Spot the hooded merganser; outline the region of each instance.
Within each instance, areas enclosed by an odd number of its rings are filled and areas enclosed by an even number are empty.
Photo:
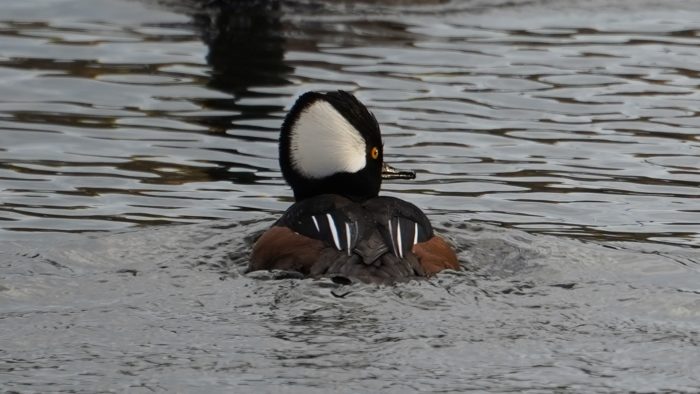
[[[284,120],[280,134],[279,158],[282,174],[292,189],[296,201],[272,227],[255,242],[248,271],[279,269],[298,272],[306,276],[341,278],[341,282],[357,280],[372,283],[387,283],[419,277],[427,277],[445,269],[460,269],[455,252],[442,238],[434,235],[431,224],[423,212],[413,204],[393,197],[378,196],[382,179],[415,178],[415,173],[395,170],[383,162],[383,147],[379,125],[370,111],[350,93],[338,91],[328,93],[308,92],[299,97]]]

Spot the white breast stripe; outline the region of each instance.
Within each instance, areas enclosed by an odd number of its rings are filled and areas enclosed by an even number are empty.
[[[403,258],[402,242],[401,231],[401,224],[400,219],[397,218],[397,235],[398,249],[400,257]]]
[[[317,232],[321,233],[320,232],[320,228],[317,220],[315,216],[312,216],[312,219],[316,228]]]
[[[418,238],[418,226],[417,222],[414,222],[414,234],[413,245],[415,245],[419,242],[417,242]]]
[[[392,245],[392,248],[395,256],[399,256],[398,255],[394,239],[392,227],[391,219],[389,219],[388,224],[388,228],[390,233],[390,237]]]
[[[336,226],[335,225],[334,221],[331,214],[327,212],[326,216],[328,221],[329,227],[331,231],[335,245],[338,250],[342,250],[340,244]]]
[[[351,237],[350,226],[348,222],[345,222],[346,239],[347,247],[347,255],[350,256],[351,256]]]

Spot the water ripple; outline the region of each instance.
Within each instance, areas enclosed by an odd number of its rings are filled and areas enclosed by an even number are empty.
[[[263,391],[283,385],[292,392],[520,391],[695,392],[700,385],[697,363],[699,322],[700,169],[699,103],[700,9],[696,1],[517,1],[247,2],[204,2],[185,0],[30,0],[4,4],[0,23],[0,375],[7,390],[60,391]],[[244,274],[251,242],[293,200],[276,164],[278,130],[286,110],[301,92],[312,90],[350,89],[373,110],[383,128],[387,162],[418,170],[415,182],[384,184],[384,193],[407,199],[424,209],[440,232],[456,246],[464,271],[390,287],[340,286],[326,280],[300,280],[282,273]]]

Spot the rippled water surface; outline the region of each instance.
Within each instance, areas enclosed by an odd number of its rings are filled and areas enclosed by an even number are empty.
[[[689,1],[526,1],[242,2],[178,0],[31,0],[5,3],[0,18],[0,381],[4,390],[20,392],[328,392],[487,391],[628,392],[700,392],[700,3]],[[383,191],[418,204],[458,250],[464,270],[425,281],[381,287],[243,274],[251,242],[293,201],[276,164],[278,127],[293,98],[307,90],[351,90],[373,110],[383,128],[386,159],[398,167],[417,169],[417,181],[384,184]]]

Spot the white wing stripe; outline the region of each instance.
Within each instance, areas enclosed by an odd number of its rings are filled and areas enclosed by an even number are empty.
[[[318,232],[320,233],[320,228],[317,220],[315,216],[311,216],[317,231]]]
[[[396,224],[397,230],[397,235],[398,249],[400,257],[403,258],[403,248],[402,241],[401,228],[401,224],[400,219],[397,219],[397,226]]]
[[[348,222],[345,222],[346,241],[347,247],[347,255],[350,256],[351,256],[351,237],[350,226]]]
[[[340,244],[336,226],[333,219],[331,214],[327,213],[326,215],[333,238],[334,243],[336,247],[338,250],[342,250]]]
[[[418,226],[417,222],[414,222],[414,232],[413,245],[416,245],[418,240]]]
[[[391,220],[390,218],[388,222],[388,227],[390,235],[391,242],[392,244],[392,248],[395,256],[399,256],[398,255],[394,239]]]

